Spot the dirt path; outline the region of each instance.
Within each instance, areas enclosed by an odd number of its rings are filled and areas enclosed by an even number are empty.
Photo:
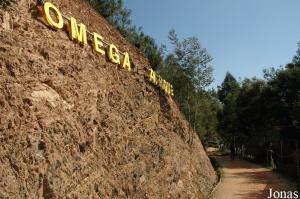
[[[295,191],[297,189],[289,184],[286,179],[266,168],[261,167],[255,164],[242,160],[237,160],[231,161],[228,156],[219,156],[214,157],[219,161],[223,168],[224,173],[224,177],[222,181],[219,185],[212,199],[234,199],[238,198],[247,199],[252,199],[256,198],[261,199],[267,198],[269,196],[270,188],[274,190],[287,190],[285,191],[291,190]]]

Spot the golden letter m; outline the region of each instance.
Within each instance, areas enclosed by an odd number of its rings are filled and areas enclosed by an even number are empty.
[[[75,40],[79,43],[82,43],[83,45],[87,45],[87,36],[86,27],[83,23],[79,24],[79,29],[77,23],[77,22],[75,18],[71,17],[70,19],[69,34],[69,38],[70,36],[71,40]]]

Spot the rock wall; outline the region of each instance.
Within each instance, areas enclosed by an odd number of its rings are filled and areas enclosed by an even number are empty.
[[[54,31],[45,24],[33,2],[22,0],[12,10],[0,10],[0,181],[0,198],[168,198],[205,198],[210,192],[216,182],[215,173],[199,139],[183,118],[172,98],[167,96],[147,80],[145,67],[149,66],[148,62],[137,49],[132,46],[100,16],[82,0],[50,1],[58,6],[63,13],[69,16],[73,16],[79,21],[85,24],[89,30],[100,33],[108,41],[115,44],[123,51],[129,51],[134,68],[133,72],[128,72],[110,63],[105,56],[99,56],[93,53],[91,47],[83,47],[69,39],[66,31]]]

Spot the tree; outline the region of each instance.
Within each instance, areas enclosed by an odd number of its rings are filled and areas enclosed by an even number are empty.
[[[130,20],[131,11],[124,6],[123,0],[90,0],[90,3],[94,9],[98,12],[114,27],[132,44],[140,50],[148,59],[153,69],[155,69],[162,64],[163,60],[163,47],[158,47],[153,38],[143,32],[141,27],[139,28],[133,25],[131,19]]]
[[[132,28],[128,29],[124,32],[125,36],[129,41],[131,43],[139,49],[148,59],[152,68],[152,69],[156,70],[159,66],[163,64],[164,54],[164,46],[158,47],[158,46],[153,38],[145,34],[142,30],[142,28],[130,27]]]
[[[296,135],[300,128],[300,51],[298,47],[297,53],[292,62],[278,69],[272,68],[263,71],[265,79],[263,80],[255,78],[249,79],[245,79],[240,86],[231,74],[227,73],[224,81],[218,91],[218,95],[223,104],[223,109],[218,113],[219,127],[219,131],[223,139],[229,141],[234,137],[236,142],[244,147],[248,155],[252,155],[256,160],[265,161],[267,156],[261,151],[266,151],[271,143],[278,143],[280,139],[289,138]]]
[[[298,42],[297,46],[298,44],[298,50],[297,48],[296,54],[293,58],[292,63],[292,65],[298,65],[296,66],[300,67],[300,42]]]
[[[169,31],[169,39],[173,46],[173,50],[167,55],[163,65],[159,69],[160,73],[172,84],[176,93],[175,98],[181,108],[186,112],[190,112],[190,98],[195,95],[195,93],[202,91],[212,82],[212,66],[208,64],[212,61],[212,57],[207,53],[206,49],[202,47],[198,39],[194,37],[188,38],[180,42],[174,30]]]
[[[297,106],[299,98],[300,86],[300,67],[295,66],[290,68],[291,64],[288,64],[286,69],[281,71],[275,78],[269,81],[269,90],[271,98],[270,101],[272,106],[270,107],[274,120],[274,125],[281,126],[293,126],[295,122],[299,121],[297,114]]]
[[[210,64],[212,58],[208,53],[206,49],[202,47],[198,38],[192,37],[180,41],[177,36],[174,30],[169,31],[169,39],[174,49],[165,57],[164,64],[159,69],[160,74],[172,84],[175,92],[175,99],[180,109],[196,132],[201,135],[204,141],[217,137],[216,134],[217,121],[216,116],[220,106],[216,98],[209,91],[205,91],[205,89],[212,81],[212,67]]]
[[[277,77],[275,76],[277,76],[279,72],[283,70],[282,66],[281,65],[278,69],[274,68],[275,67],[272,67],[268,69],[263,69],[263,75],[265,80],[271,80],[275,78]]]
[[[165,63],[165,67],[172,67],[172,65],[176,65],[177,69],[175,70],[185,77],[189,81],[186,83],[190,83],[189,87],[198,91],[202,90],[212,83],[213,80],[212,75],[213,70],[210,64],[212,57],[208,53],[206,49],[202,47],[198,38],[194,37],[187,38],[182,41],[179,41],[174,29],[169,32],[169,39],[174,48],[174,49],[167,57]]]
[[[90,0],[90,4],[94,7],[94,9],[102,15],[109,23],[122,32],[124,30],[128,29],[131,25],[130,14],[131,16],[131,10],[128,9],[124,7],[124,3],[123,0]]]
[[[193,128],[200,134],[207,137],[212,136],[216,131],[217,121],[216,116],[219,105],[214,97],[210,95],[210,93],[205,91],[205,88],[213,82],[212,73],[212,67],[210,64],[212,58],[208,53],[206,49],[202,47],[198,38],[192,37],[180,41],[177,36],[174,30],[170,30],[169,37],[170,41],[173,45],[173,50],[164,57],[165,47],[163,46],[158,46],[153,38],[143,32],[142,28],[138,28],[131,23],[130,16],[131,11],[125,8],[124,5],[123,0],[90,0],[91,5],[128,40],[132,44],[140,50],[148,59],[153,69],[157,69],[160,74],[173,85],[173,88],[175,92],[175,99],[181,110],[190,123]]]
[[[237,93],[229,93],[226,97],[223,102],[223,109],[220,110],[218,114],[219,125],[218,128],[220,134],[225,142],[229,143],[228,144],[233,142],[237,132],[237,118],[236,107]]]
[[[219,132],[223,139],[227,144],[231,144],[234,143],[236,137],[238,132],[237,128],[238,124],[237,110],[236,105],[237,107],[237,99],[239,94],[239,90],[240,88],[239,84],[234,77],[234,76],[227,72],[223,82],[222,81],[221,87],[218,88],[218,92],[217,92],[220,102],[222,102],[223,106],[221,110],[219,111],[218,116],[219,123],[218,128]]]
[[[202,47],[198,38],[194,37],[187,38],[182,41],[179,41],[176,34],[174,30],[171,30],[169,37],[172,43],[175,44],[174,55],[186,76],[191,80],[194,88],[198,90],[204,89],[211,84],[213,80],[212,75],[213,70],[210,64],[212,57],[208,53],[206,49]]]
[[[223,103],[228,94],[238,92],[239,88],[239,85],[237,81],[233,75],[231,73],[227,72],[224,80],[220,87],[218,87],[218,96],[220,101]]]

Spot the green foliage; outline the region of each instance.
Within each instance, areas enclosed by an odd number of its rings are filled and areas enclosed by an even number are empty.
[[[234,142],[234,137],[236,136],[237,132],[237,107],[236,109],[237,104],[236,103],[240,88],[240,87],[234,76],[227,72],[227,73],[224,80],[222,84],[218,89],[218,92],[217,92],[219,99],[223,104],[223,110],[221,110],[218,114],[219,125],[218,128],[219,132],[222,137],[227,143],[231,143]]]
[[[98,12],[113,26],[132,44],[138,48],[148,59],[153,69],[155,69],[162,64],[163,60],[163,47],[158,47],[153,38],[143,32],[141,28],[137,28],[136,26],[132,25],[130,18],[131,12],[129,9],[125,8],[123,0],[89,0],[94,9]]]
[[[15,2],[16,4],[16,0],[0,0],[0,8],[5,8],[10,6],[14,4]]]
[[[160,74],[172,84],[175,92],[175,99],[180,109],[192,126],[202,138],[204,142],[215,139],[217,136],[216,134],[217,120],[216,116],[219,109],[220,105],[215,97],[214,91],[205,91],[206,87],[212,83],[212,68],[209,63],[212,61],[212,57],[207,53],[206,49],[202,47],[198,39],[194,37],[188,38],[181,41],[178,38],[174,30],[171,30],[169,34],[169,39],[174,48],[165,58],[164,63],[159,69]]]
[[[217,99],[209,92],[204,89],[213,82],[212,75],[212,67],[210,63],[213,59],[201,45],[198,38],[194,37],[188,38],[180,42],[174,30],[170,31],[169,37],[170,41],[173,45],[173,50],[164,58],[165,46],[159,47],[153,38],[145,34],[142,29],[132,25],[130,18],[131,11],[125,8],[122,0],[90,0],[91,5],[111,24],[132,44],[140,50],[148,59],[153,69],[157,69],[161,75],[173,85],[175,95],[175,99],[183,113],[190,123],[193,128],[207,140],[217,137],[216,134],[217,120],[216,116],[220,106]]]
[[[300,42],[298,42],[298,50],[297,48],[296,54],[293,59],[292,62],[293,65],[297,65],[299,68],[300,62]]]
[[[274,69],[276,68],[272,67],[268,69],[264,69],[263,72],[264,79],[268,80],[272,80],[273,79],[277,77],[275,76],[277,76],[279,72],[283,70],[281,66],[279,69]]]
[[[190,81],[192,89],[201,90],[211,84],[213,80],[212,77],[213,68],[208,64],[212,61],[212,57],[208,53],[206,49],[201,46],[199,39],[195,37],[191,37],[183,40],[184,41],[179,41],[174,29],[169,32],[169,38],[174,47],[174,51],[168,56],[173,58],[172,62],[176,62],[180,67],[182,74]]]
[[[200,43],[198,38],[194,37],[187,38],[182,41],[179,40],[174,30],[169,31],[169,39],[173,46],[173,51],[167,55],[164,65],[160,69],[162,74],[164,74],[167,79],[174,82],[173,84],[178,92],[180,88],[181,90],[179,96],[182,92],[186,96],[187,91],[191,92],[195,92],[203,90],[209,85],[213,82],[212,74],[213,68],[209,63],[212,61],[212,57],[208,53],[206,49],[202,47]],[[186,87],[182,86],[185,85]]]
[[[108,22],[116,28],[119,29],[125,29],[129,27],[130,27],[131,23],[130,16],[131,12],[130,10],[125,8],[123,0],[90,0],[91,5],[93,6],[95,10],[101,14]]]
[[[272,100],[270,104],[270,112],[271,110],[274,118],[273,124],[279,126],[290,126],[299,127],[298,125],[300,121],[299,114],[298,114],[300,87],[300,67],[295,64],[289,64],[286,69],[278,73],[275,79],[270,80],[269,85],[269,94]]]
[[[154,70],[158,68],[163,62],[164,56],[163,58],[164,52],[164,47],[158,47],[153,38],[147,35],[143,32],[141,28],[137,29],[136,27],[132,27],[126,30],[123,30],[123,34],[129,41],[131,43],[139,49],[148,59],[150,63],[150,64]]]
[[[219,99],[223,102],[223,110],[218,114],[219,124],[219,130],[222,137],[228,143],[235,142],[236,146],[244,146],[247,153],[255,157],[257,160],[264,161],[265,157],[264,151],[273,143],[278,142],[280,138],[284,138],[286,136],[282,130],[287,127],[290,129],[300,129],[300,52],[299,48],[296,55],[291,63],[287,64],[285,68],[264,70],[264,74],[265,80],[261,80],[256,78],[249,79],[245,79],[240,86],[232,76],[228,73],[218,92]]]
[[[223,102],[229,93],[236,93],[239,89],[239,85],[237,81],[233,75],[228,72],[227,72],[224,80],[220,87],[218,87],[218,96],[220,101]]]
[[[216,158],[212,157],[209,157],[209,158],[214,169],[216,173],[218,178],[218,183],[222,178],[223,180],[224,174],[222,167],[219,162],[218,162]]]

